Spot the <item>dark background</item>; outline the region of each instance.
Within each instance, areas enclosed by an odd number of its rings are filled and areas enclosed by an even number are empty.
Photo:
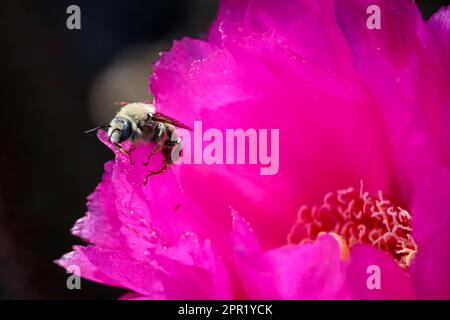
[[[110,1],[89,0],[75,1],[33,1],[17,0],[3,3],[0,15],[1,74],[0,133],[0,299],[65,299],[116,298],[124,291],[82,280],[82,290],[68,290],[66,286],[67,273],[52,262],[81,241],[71,235],[69,230],[77,219],[84,215],[86,198],[100,180],[104,163],[113,156],[94,136],[82,134],[84,130],[108,121],[118,106],[111,105],[113,101],[140,101],[150,98],[148,91],[148,77],[151,72],[151,62],[157,59],[157,51],[170,48],[171,40],[185,36],[201,37],[206,32],[216,13],[218,1],[202,0],[160,0]],[[67,30],[66,25],[66,7],[76,3],[81,9],[81,30]],[[417,2],[426,18],[449,1],[422,0]]]

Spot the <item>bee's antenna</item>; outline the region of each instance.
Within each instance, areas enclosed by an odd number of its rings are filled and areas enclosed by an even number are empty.
[[[109,125],[103,125],[96,127],[92,129],[88,130],[83,133],[87,133],[86,134],[99,130],[97,129],[104,129],[109,128]]]

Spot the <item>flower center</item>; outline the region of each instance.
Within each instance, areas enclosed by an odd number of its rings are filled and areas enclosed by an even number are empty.
[[[388,200],[384,199],[381,190],[376,198],[363,191],[362,182],[359,192],[352,187],[334,192],[327,193],[324,198],[323,205],[310,207],[302,206],[299,210],[297,219],[288,235],[288,244],[301,244],[314,241],[321,232],[332,232],[344,239],[350,248],[356,244],[369,244],[391,255],[403,269],[408,269],[417,252],[417,245],[412,237],[411,216],[407,211],[395,205]]]

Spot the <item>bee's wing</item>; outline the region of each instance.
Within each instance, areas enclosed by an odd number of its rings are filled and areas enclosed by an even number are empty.
[[[183,128],[192,131],[192,129],[188,126],[175,119],[160,112],[154,112],[156,113],[152,114],[152,119],[161,122],[170,124],[176,127]]]

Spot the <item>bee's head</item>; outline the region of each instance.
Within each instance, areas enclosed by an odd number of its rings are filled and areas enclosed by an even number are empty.
[[[111,142],[115,144],[120,143],[126,140],[130,137],[131,133],[131,124],[129,120],[119,117],[115,117],[111,122],[108,131],[108,135],[110,142]]]

